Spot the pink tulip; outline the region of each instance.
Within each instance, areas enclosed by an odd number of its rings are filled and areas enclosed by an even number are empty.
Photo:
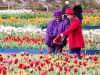
[[[42,75],[46,75],[46,71],[42,71],[41,74]]]
[[[12,64],[12,60],[8,61],[8,64],[11,65]]]
[[[78,70],[79,69],[75,68],[72,70],[76,73]]]
[[[40,53],[43,54],[43,50],[41,48]]]
[[[79,55],[76,54],[74,54],[73,58],[75,58]]]
[[[25,54],[25,52],[21,52],[21,56],[24,56]]]
[[[78,60],[77,62],[77,59],[73,59],[73,63],[77,64]]]
[[[85,70],[83,68],[82,70],[82,74],[85,74]]]
[[[30,62],[30,67],[33,67],[33,62]]]

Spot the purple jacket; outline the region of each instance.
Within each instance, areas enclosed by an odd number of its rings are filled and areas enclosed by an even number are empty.
[[[68,27],[68,23],[67,20],[62,19],[57,25],[57,23],[55,19],[53,20],[51,20],[48,24],[46,32],[45,42],[48,47],[54,46],[53,43],[53,39],[58,35],[65,31],[65,29],[69,28]],[[64,46],[62,45],[66,45],[66,41],[65,43],[66,39],[66,38],[61,42],[58,44]]]

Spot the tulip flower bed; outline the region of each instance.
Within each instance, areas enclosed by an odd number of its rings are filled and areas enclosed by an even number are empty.
[[[69,54],[64,54],[66,53],[61,54],[53,55],[55,54],[49,55],[42,55],[44,54],[36,55],[23,52],[22,52],[18,54],[13,53],[15,54],[0,54],[0,74],[3,75],[100,75],[100,55],[86,55],[83,53],[81,53],[81,55],[82,59],[78,59],[76,54],[73,55]]]
[[[0,35],[1,35],[0,38],[0,47],[3,48],[35,48],[39,49],[42,48],[46,48],[46,46],[44,42],[45,41],[44,36],[41,35],[44,35],[37,32],[33,34],[34,33],[27,33],[29,32],[23,33],[24,32],[20,33],[22,32],[14,33],[14,32],[10,34],[4,33],[1,32]]]
[[[0,24],[4,26],[8,26],[19,27],[28,26],[26,25],[30,26],[34,26],[39,27],[47,26],[48,22],[49,21],[53,18],[40,17],[39,19],[39,17],[27,19],[19,19],[18,17],[18,19],[11,17],[8,19],[2,19],[1,17],[0,22]]]
[[[100,26],[100,14],[84,14],[83,19],[83,26]]]
[[[31,32],[18,32],[10,31],[12,32],[7,33],[9,32],[0,32],[0,47],[3,48],[30,48],[35,49],[35,48],[40,50],[41,49],[46,49],[47,47],[45,44],[45,32],[41,31],[33,32],[35,33]],[[100,41],[97,41],[100,39],[99,35],[90,33],[90,35],[88,34],[84,34],[85,42],[85,46],[84,50],[100,50]],[[68,48],[66,45],[66,50],[68,50]]]
[[[53,20],[53,15],[51,13],[45,14],[40,13],[42,14],[37,13],[39,14],[33,13],[35,14],[31,13],[18,13],[20,14],[16,13],[18,14],[0,14],[0,24],[4,26],[8,26],[19,27],[28,26],[26,25],[41,27],[42,28],[47,26],[49,20],[50,21],[52,18]],[[82,24],[83,28],[85,26],[100,26],[100,14],[96,13],[92,14],[83,14],[83,26]]]
[[[41,18],[39,17],[44,17],[49,18],[47,17],[52,17],[52,14],[50,13],[45,13],[47,14],[43,13],[38,13],[26,12],[22,13],[18,12],[20,13],[15,12],[17,13],[14,13],[10,12],[12,13],[6,12],[7,13],[0,12],[0,18],[5,19],[10,19],[8,18],[12,17],[16,19],[20,18],[21,19],[26,19],[38,17]]]
[[[98,34],[94,34],[90,32],[90,34],[84,35],[85,41],[85,46],[84,50],[100,50],[100,43],[99,38],[100,40],[100,35]]]

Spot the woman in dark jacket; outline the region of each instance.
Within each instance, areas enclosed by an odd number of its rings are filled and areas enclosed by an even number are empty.
[[[65,17],[63,18],[68,20],[67,16],[65,15],[65,11],[68,7],[69,9],[70,2],[69,1],[65,1],[65,4],[63,8],[62,9],[62,15]]]

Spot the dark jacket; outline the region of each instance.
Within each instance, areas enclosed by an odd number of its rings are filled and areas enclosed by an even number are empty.
[[[68,20],[67,16],[65,16],[65,12],[68,7],[69,9],[69,5],[65,5],[62,9],[62,15],[64,15],[64,19],[67,19]]]
[[[62,15],[66,14],[65,13],[65,10],[70,7],[68,6],[70,5],[64,5],[64,7],[62,9]]]

